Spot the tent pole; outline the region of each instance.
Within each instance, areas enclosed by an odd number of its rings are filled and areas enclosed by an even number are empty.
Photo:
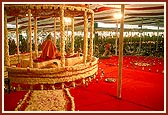
[[[117,47],[118,37],[118,20],[117,18],[116,28],[117,26],[116,31],[116,38],[115,45],[116,47],[115,52],[116,57],[117,55],[118,50],[117,52],[118,45]]]
[[[19,63],[20,63],[19,50],[19,42],[18,29],[18,17],[16,17],[16,38],[17,50],[18,62]]]
[[[117,86],[118,84],[117,89],[117,97],[120,98],[121,98],[121,94],[122,82],[122,68],[123,54],[123,39],[124,25],[124,10],[125,6],[123,3],[121,6],[121,13],[122,15],[120,23],[120,31],[119,46],[119,58],[118,62],[119,60],[118,74],[118,83]]]

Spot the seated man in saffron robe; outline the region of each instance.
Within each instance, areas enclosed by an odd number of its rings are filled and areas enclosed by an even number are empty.
[[[42,52],[42,53],[40,57],[40,58],[44,60],[48,60],[56,58],[57,51],[56,47],[52,42],[52,36],[53,35],[49,34],[46,39],[42,44],[41,46]]]
[[[111,44],[109,43],[108,42],[105,46],[105,53],[104,51],[103,56],[111,55],[110,54],[110,50]]]

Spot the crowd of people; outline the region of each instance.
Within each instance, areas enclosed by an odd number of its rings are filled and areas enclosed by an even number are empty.
[[[157,37],[150,37],[141,39],[136,37],[137,38],[132,37],[131,39],[129,38],[124,38],[123,49],[123,55],[133,55],[150,56],[163,57],[164,55],[164,40],[163,36],[161,37],[158,38],[160,39],[153,39]],[[99,57],[104,57],[110,55],[115,55],[116,53],[116,39],[114,38],[106,38],[96,39],[94,38],[93,46],[94,52],[94,56]],[[42,51],[41,58],[50,59],[60,56],[59,49],[60,51],[60,45],[58,40],[57,39],[57,44],[54,45],[52,41],[53,39],[51,38],[53,38],[51,34],[50,35],[49,33],[42,43],[38,44],[39,45],[38,50],[41,51]],[[77,52],[82,52],[83,48],[83,38],[80,36],[75,36],[74,51]],[[22,54],[24,52],[29,52],[27,41],[25,38],[20,38],[19,46],[19,50]],[[17,47],[15,41],[15,40],[10,38],[9,41],[9,54],[12,55],[17,53]],[[66,42],[69,44],[65,44],[65,51],[68,53],[70,49],[71,44],[70,42]],[[34,51],[34,42],[32,42],[33,49]],[[118,53],[119,45],[117,48],[117,55]],[[119,39],[118,41],[117,45],[119,43]]]

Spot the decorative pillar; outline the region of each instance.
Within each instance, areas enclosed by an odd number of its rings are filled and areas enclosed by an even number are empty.
[[[18,29],[18,17],[16,17],[16,38],[17,50],[18,62],[19,63],[20,63],[19,54],[19,42]]]
[[[74,17],[72,17],[71,20],[71,34],[72,32],[71,37],[71,52],[73,56],[74,54]]]
[[[120,98],[121,98],[121,94],[122,82],[122,71],[123,57],[123,39],[124,25],[124,10],[125,6],[123,3],[121,6],[121,10],[122,16],[120,24],[120,31],[119,46],[119,58],[118,62],[119,61],[118,73],[118,77],[117,92],[117,97]]]
[[[84,47],[83,51],[84,53],[83,58],[83,62],[86,63],[87,59],[88,45],[88,22],[87,13],[88,12],[84,11]]]
[[[34,32],[35,46],[35,58],[38,58],[38,48],[37,35],[37,17],[34,17]]]
[[[56,47],[56,17],[54,17],[54,44]]]
[[[60,48],[61,56],[61,66],[64,67],[65,65],[65,54],[64,56],[65,52],[65,41],[64,28],[64,8],[62,5],[60,8],[60,40],[61,44]]]
[[[4,12],[4,66],[10,66],[10,62],[9,51],[8,39],[8,35],[7,24],[7,14],[5,10]]]
[[[91,60],[93,55],[93,39],[94,25],[94,13],[91,14],[91,18],[90,31],[90,41],[89,54],[89,60]]]
[[[29,62],[30,60],[29,67],[32,68],[33,67],[33,63],[32,54],[32,39],[31,41],[32,34],[31,36],[32,32],[31,19],[31,9],[28,9],[28,35],[30,43],[29,46],[30,44],[30,58]]]

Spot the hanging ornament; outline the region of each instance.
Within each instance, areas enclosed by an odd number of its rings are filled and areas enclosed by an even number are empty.
[[[90,78],[92,77],[89,77],[89,81],[90,83],[92,79]]]
[[[62,87],[63,90],[64,88],[64,84],[63,82],[61,87]]]
[[[150,71],[151,71],[150,67],[149,70]]]
[[[55,86],[53,85],[52,84],[52,89],[55,90]]]
[[[43,84],[42,86],[41,84],[41,90],[45,89],[44,88]]]
[[[82,83],[85,84],[85,79],[82,79]]]
[[[96,77],[95,73],[93,76],[94,80]]]
[[[142,67],[143,72],[144,71],[144,67]]]
[[[159,71],[157,68],[156,72],[158,73]]]
[[[88,81],[86,79],[86,86],[88,86]]]
[[[72,86],[75,87],[75,82],[72,82]]]

